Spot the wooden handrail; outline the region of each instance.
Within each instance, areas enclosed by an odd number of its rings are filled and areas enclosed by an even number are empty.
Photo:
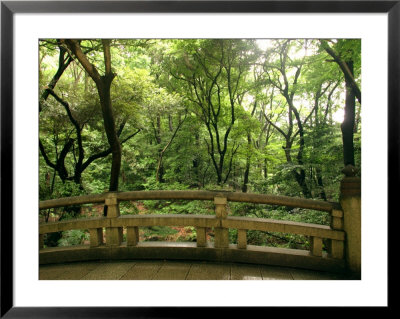
[[[61,198],[42,201],[39,202],[39,209],[46,209],[73,205],[77,205],[97,203],[104,203],[106,193],[102,193],[104,194],[97,194],[78,196]]]
[[[116,196],[119,201],[138,200],[213,200],[215,197],[222,196],[233,202],[246,202],[260,204],[276,205],[301,208],[330,212],[338,204],[324,201],[284,196],[277,195],[255,194],[220,191],[178,191],[159,190],[155,191],[143,191],[115,192]],[[93,203],[104,203],[107,193],[102,194],[88,195],[55,199],[43,201],[39,202],[39,209],[44,209],[60,207],[71,205],[77,205]]]
[[[268,231],[297,234],[302,235],[311,236],[344,241],[344,232],[330,229],[329,226],[305,223],[257,218],[235,217],[228,217],[222,221],[214,216],[204,215],[153,215],[136,215],[132,216],[128,215],[121,216],[117,218],[105,218],[79,219],[50,223],[40,225],[39,233],[42,234],[53,232],[70,230],[75,229],[90,229],[108,227],[131,227],[170,226],[218,227],[251,230]]]

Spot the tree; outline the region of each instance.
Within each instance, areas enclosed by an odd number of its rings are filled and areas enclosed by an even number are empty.
[[[345,77],[346,89],[345,111],[344,120],[341,126],[343,141],[343,157],[345,166],[350,165],[355,167],[354,152],[354,143],[353,138],[355,123],[356,105],[355,100],[356,96],[358,101],[361,105],[361,92],[357,83],[354,68],[354,63],[359,63],[360,55],[360,40],[340,40],[336,42],[334,47],[337,51],[329,46],[328,42],[324,40],[320,40],[322,48],[332,57],[334,62],[339,66]]]
[[[83,70],[79,68],[75,62],[71,63],[71,55],[68,59],[64,56],[68,51],[58,41],[59,58],[58,68],[49,85],[46,85],[40,100],[45,107],[40,109],[40,116],[42,136],[39,140],[39,149],[47,165],[55,170],[62,182],[73,181],[83,190],[82,179],[83,172],[96,160],[106,157],[113,152],[111,147],[105,148],[102,143],[95,147],[93,143],[97,136],[101,139],[101,131],[97,135],[93,132],[97,129],[98,114],[97,110],[99,106],[92,102],[86,102],[97,99],[92,94],[85,77],[84,82],[84,90],[80,89]],[[112,98],[118,107],[117,115],[120,117],[117,134],[121,139],[121,145],[140,132],[140,128],[126,136],[121,135],[127,123],[127,119],[132,116],[128,115],[121,99]],[[58,131],[57,138],[53,138],[51,143],[46,137],[46,131]],[[70,74],[66,74],[63,81],[61,76],[66,69],[65,59],[72,65]],[[96,45],[92,47],[85,47],[85,52],[92,52],[98,49]],[[61,105],[65,112],[65,116],[57,111],[57,105]],[[54,90],[57,82],[61,79],[59,94]],[[65,97],[59,95],[65,95],[76,105],[72,107]],[[58,103],[53,105],[53,103],[47,99],[50,95]],[[127,100],[131,103],[137,102],[130,97],[122,97]],[[54,123],[52,129],[47,125],[48,119]],[[133,88],[131,77],[127,76],[125,81],[130,81]],[[42,62],[45,56],[47,52],[42,52]],[[60,142],[63,151],[58,152]],[[125,95],[131,91],[125,88]],[[53,118],[51,114],[57,114],[57,117]],[[72,160],[67,159],[72,155]],[[132,106],[129,111],[133,111]],[[54,148],[54,153],[50,148]],[[91,135],[90,139],[87,135]]]
[[[283,146],[286,158],[288,164],[293,165],[292,152],[292,147],[296,137],[299,136],[299,146],[296,157],[297,161],[297,165],[293,167],[292,173],[300,187],[305,197],[311,197],[311,193],[306,182],[306,173],[304,167],[304,163],[303,156],[305,144],[304,135],[304,125],[310,118],[312,111],[302,120],[295,101],[296,94],[299,94],[299,80],[302,69],[305,63],[305,55],[299,59],[291,59],[289,52],[291,49],[295,49],[296,41],[285,40],[281,42],[277,41],[277,45],[271,57],[277,56],[277,60],[266,60],[264,67],[270,85],[278,89],[280,93],[284,98],[288,108],[287,118],[288,122],[288,127],[286,132],[266,117],[269,122],[285,139],[285,146]],[[299,44],[307,46],[307,40]],[[294,119],[298,130],[294,131]],[[288,74],[294,74],[291,76]]]
[[[360,106],[355,102],[354,122],[341,126],[336,122],[338,110],[345,105],[346,77],[341,66],[345,60],[347,70],[353,60],[352,80],[360,87],[359,41],[334,40],[326,41],[335,56],[330,55],[319,40],[271,40],[263,52],[258,49],[259,40],[205,39],[177,40],[74,40],[62,39],[40,41],[40,142],[40,185],[56,192],[51,197],[77,195],[77,191],[86,192],[103,192],[107,190],[158,189],[203,187],[232,188],[246,192],[269,192],[330,200],[335,197],[337,174],[341,161],[339,147],[350,142],[340,139],[350,134],[345,128],[353,127],[353,158],[357,163],[359,155]],[[348,92],[357,96],[353,82],[348,81]]]
[[[79,40],[71,39],[64,39],[60,41],[66,45],[72,53],[78,60],[83,67],[96,84],[97,90],[99,95],[104,124],[104,128],[106,133],[108,142],[110,146],[112,154],[112,163],[110,177],[109,191],[117,191],[121,164],[121,144],[116,130],[115,121],[112,108],[111,95],[111,85],[116,74],[112,72],[111,63],[110,40],[104,39],[102,41],[105,71],[103,76],[100,74],[95,65],[90,62],[87,57],[82,51]]]
[[[252,46],[251,42],[236,40],[200,40],[189,44],[178,43],[179,60],[177,61],[181,66],[172,70],[172,76],[186,83],[186,87],[182,87],[183,93],[193,106],[192,110],[207,128],[208,138],[204,140],[207,146],[207,151],[210,157],[217,176],[217,184],[223,184],[228,180],[232,167],[233,158],[239,147],[238,143],[228,140],[237,119],[237,109],[242,107],[241,102],[246,91],[243,83],[254,55],[251,50]],[[228,170],[225,172],[226,165]]]

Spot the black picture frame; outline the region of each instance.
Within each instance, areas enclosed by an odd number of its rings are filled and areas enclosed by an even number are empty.
[[[173,318],[194,314],[191,309],[175,307],[168,308],[92,307],[68,307],[64,308],[56,307],[14,307],[13,300],[13,213],[13,143],[13,17],[15,13],[118,13],[129,12],[144,13],[148,12],[171,13],[223,13],[227,12],[248,13],[264,12],[269,13],[388,13],[388,127],[388,172],[381,172],[388,175],[388,194],[389,212],[392,208],[399,184],[399,155],[400,133],[399,119],[400,65],[400,0],[392,1],[368,1],[364,0],[354,1],[277,1],[194,1],[1,1],[1,217],[1,317],[10,318],[142,318]],[[216,309],[207,309],[203,315],[212,316],[217,315]],[[196,315],[203,314],[203,311],[196,310]],[[218,316],[222,310],[227,315],[226,309],[219,309]]]

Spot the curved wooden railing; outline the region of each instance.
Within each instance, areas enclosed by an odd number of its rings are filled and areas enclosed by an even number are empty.
[[[139,242],[139,227],[160,226],[195,226],[197,235],[195,246],[178,244],[175,248],[191,249],[183,254],[187,259],[192,255],[196,258],[215,258],[221,260],[226,260],[276,264],[288,266],[298,266],[315,269],[330,269],[343,268],[345,234],[343,230],[343,212],[339,204],[329,202],[283,196],[240,193],[220,191],[134,191],[130,192],[114,192],[92,195],[55,199],[40,202],[39,209],[46,209],[71,205],[77,205],[101,203],[107,206],[107,217],[70,220],[44,224],[40,224],[39,231],[40,262],[44,263],[65,260],[66,249],[43,249],[43,236],[47,233],[77,229],[88,229],[90,236],[90,246],[85,248],[86,255],[116,258],[129,256],[133,258],[150,255],[142,254],[147,246],[150,253],[159,254],[161,248],[171,249],[172,245],[165,245],[159,242],[151,244]],[[228,201],[287,206],[315,210],[331,213],[331,226],[269,219],[229,216]],[[124,201],[147,200],[168,200],[213,200],[215,207],[215,215],[119,215],[119,202]],[[280,249],[268,247],[259,247],[247,245],[247,230],[255,230],[288,233],[310,236],[310,252],[293,249]],[[238,229],[237,245],[229,244],[228,229]],[[206,242],[206,228],[214,228],[214,243]],[[52,258],[44,257],[63,250],[62,257]],[[328,243],[327,254],[323,253],[323,239]],[[123,242],[122,229],[126,227],[126,243]],[[103,231],[104,227],[106,231],[106,242],[103,244]],[[170,250],[174,256],[178,256],[174,251]],[[210,254],[210,250],[214,250],[214,255]],[[168,258],[168,253],[163,256]],[[83,254],[77,254],[82,258]],[[73,255],[74,250],[70,250]]]

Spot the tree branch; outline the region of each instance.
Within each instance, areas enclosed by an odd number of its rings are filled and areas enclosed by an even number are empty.
[[[49,160],[51,159],[49,159],[42,143],[40,139],[39,140],[39,148],[44,159],[48,166],[49,166],[54,169],[56,169],[56,165]]]
[[[321,43],[326,52],[330,55],[339,66],[347,80],[350,84],[355,95],[360,104],[361,104],[361,92],[356,82],[355,81],[353,73],[350,70],[346,62],[341,59],[333,50],[327,43],[325,40],[320,40]]]
[[[85,54],[83,53],[81,49],[78,41],[73,39],[62,39],[61,42],[66,44],[71,51],[76,57],[81,64],[89,75],[94,81],[97,85],[101,80],[101,78],[96,68],[87,58]]]

